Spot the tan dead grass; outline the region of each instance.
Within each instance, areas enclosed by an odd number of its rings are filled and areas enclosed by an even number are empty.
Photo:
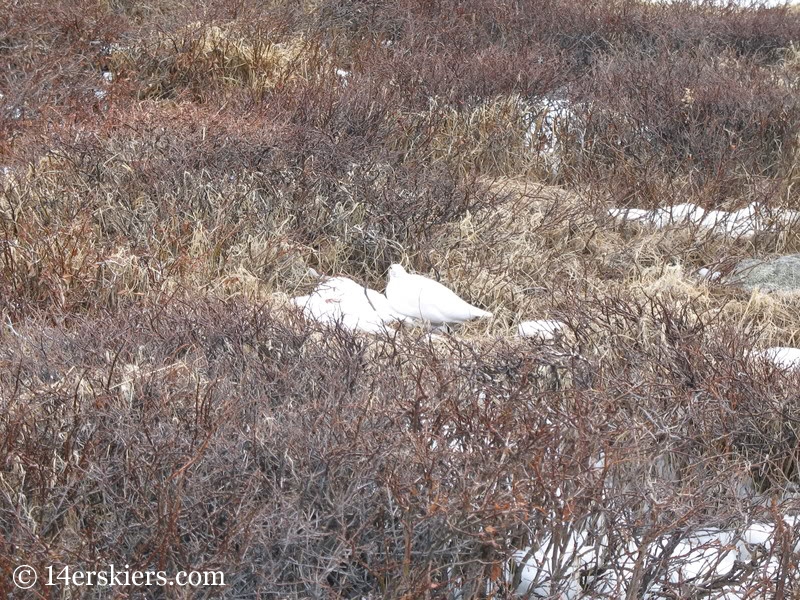
[[[230,89],[246,88],[256,93],[261,93],[281,85],[311,80],[326,72],[328,76],[333,77],[332,61],[322,58],[314,44],[300,36],[280,39],[267,32],[245,32],[235,23],[221,24],[194,22],[175,32],[157,35],[151,40],[138,47],[120,47],[113,49],[109,61],[115,71],[138,71],[145,81],[139,92],[140,99],[151,98],[159,99],[171,97],[176,85],[201,85],[205,81],[212,81]]]
[[[621,226],[605,216],[605,205],[599,200],[588,201],[580,194],[525,178],[502,178],[492,181],[494,191],[509,198],[499,206],[444,226],[427,255],[416,256],[398,247],[399,259],[423,274],[437,278],[472,303],[492,311],[495,317],[459,327],[458,336],[469,340],[513,336],[520,320],[566,317],[572,300],[603,302],[604,297],[620,296],[643,302],[661,299],[678,307],[693,303],[718,327],[733,325],[758,332],[753,345],[793,344],[800,330],[796,299],[771,295],[753,295],[702,280],[694,274],[699,267],[753,252],[752,244],[678,227],[658,231],[642,226]],[[306,271],[312,265],[326,274],[346,274],[381,290],[385,274],[367,271],[366,276],[346,272],[349,232],[365,219],[362,205],[332,207],[331,219],[341,221],[343,236],[326,239],[314,248],[293,242],[290,232],[293,221],[277,204],[269,219],[252,230],[226,232],[223,222],[209,228],[205,214],[183,215],[193,225],[188,229],[178,221],[164,225],[158,255],[131,249],[127,244],[105,244],[99,227],[86,220],[62,222],[57,214],[43,210],[42,200],[63,184],[67,161],[48,156],[0,195],[3,209],[29,235],[21,235],[9,251],[20,276],[34,277],[42,294],[46,288],[64,306],[99,293],[101,302],[112,305],[153,295],[195,291],[227,299],[243,297],[254,303],[274,303],[276,291],[287,298],[308,291],[315,284]],[[96,211],[103,221],[131,219],[113,199]],[[206,196],[222,203],[226,192]],[[147,206],[150,200],[143,198],[132,206]]]
[[[585,302],[618,296],[642,302],[662,300],[679,307],[689,303],[699,306],[720,328],[730,324],[758,331],[754,344],[787,344],[796,339],[800,326],[795,299],[770,295],[754,296],[701,280],[695,275],[697,268],[751,254],[759,242],[733,240],[678,226],[660,231],[639,225],[621,226],[605,215],[605,200],[589,200],[582,194],[521,177],[493,179],[491,189],[509,199],[495,207],[443,226],[426,255],[416,255],[401,246],[393,250],[400,260],[423,274],[439,279],[467,300],[493,312],[496,317],[462,326],[457,333],[464,339],[513,336],[520,320],[566,317],[574,300]],[[91,297],[111,306],[151,295],[194,291],[227,299],[243,297],[254,303],[274,302],[276,292],[288,297],[309,291],[314,284],[307,272],[310,265],[327,274],[344,274],[382,290],[385,274],[368,270],[361,274],[347,273],[351,235],[361,235],[359,228],[366,218],[366,208],[358,202],[330,207],[329,217],[341,234],[317,241],[313,246],[297,243],[291,234],[294,222],[287,207],[275,202],[267,219],[243,229],[225,226],[225,200],[231,190],[220,188],[205,194],[209,207],[170,221],[161,220],[159,235],[149,234],[150,251],[123,243],[108,244],[102,231],[114,222],[117,229],[134,218],[156,219],[154,205],[149,197],[134,198],[126,208],[110,193],[105,204],[95,205],[97,221],[68,219],[45,202],[67,184],[78,190],[81,184],[71,179],[67,157],[47,156],[0,194],[0,208],[23,231],[9,251],[22,285],[35,285],[30,293],[50,294],[64,307]],[[126,173],[127,155],[121,151],[107,168]],[[260,199],[252,197],[253,205],[239,204],[239,211],[257,210]],[[209,222],[208,210],[217,217]],[[70,201],[60,206],[68,212]]]
[[[417,139],[414,135],[399,136],[397,148],[418,159],[426,161],[446,161],[457,166],[465,176],[476,171],[488,175],[518,177],[526,174],[539,179],[546,178],[552,171],[552,155],[544,147],[559,151],[565,149],[574,135],[569,122],[557,120],[546,103],[533,102],[514,94],[494,97],[471,107],[456,108],[433,97],[426,111],[398,116],[408,131],[424,131],[430,138],[424,146],[424,153],[418,150]],[[548,124],[547,115],[556,122],[555,128]]]
[[[787,344],[796,338],[800,322],[796,297],[760,294],[752,296],[746,291],[703,280],[695,274],[699,267],[753,252],[752,242],[715,236],[678,226],[659,231],[646,227],[620,227],[602,216],[603,206],[591,207],[581,195],[519,179],[494,182],[514,198],[489,215],[469,215],[445,228],[432,254],[416,263],[435,265],[443,281],[466,299],[496,313],[492,322],[479,322],[463,327],[460,332],[471,339],[487,335],[513,335],[519,320],[557,318],[570,314],[570,296],[603,304],[606,298],[620,297],[641,303],[664,302],[678,310],[692,306],[696,317],[708,322],[710,335],[732,325],[754,332],[753,346]],[[598,344],[602,345],[602,337],[610,332],[596,331]],[[422,270],[423,274],[436,277],[436,272]]]

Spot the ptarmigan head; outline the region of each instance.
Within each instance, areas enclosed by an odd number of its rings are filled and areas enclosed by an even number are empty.
[[[406,271],[401,264],[393,264],[389,267],[388,274],[389,280],[403,276],[408,274]]]

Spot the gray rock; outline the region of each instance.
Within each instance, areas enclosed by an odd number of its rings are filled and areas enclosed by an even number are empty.
[[[749,290],[759,289],[763,291],[788,293],[793,292],[800,292],[800,254],[793,254],[768,260],[760,259],[746,259],[739,262],[729,276],[728,281]]]

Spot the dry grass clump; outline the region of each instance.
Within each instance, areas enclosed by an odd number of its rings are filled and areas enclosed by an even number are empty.
[[[544,300],[556,290],[563,293],[568,285],[574,291],[594,295],[611,288],[642,289],[660,279],[669,271],[693,289],[701,285],[699,278],[690,283],[694,268],[752,252],[752,242],[732,239],[679,226],[656,232],[652,227],[615,225],[604,213],[607,205],[604,200],[576,192],[521,180],[498,179],[492,182],[492,190],[504,199],[498,207],[471,214],[445,228],[432,254],[419,257],[419,268],[424,271],[433,268],[450,272],[448,279],[474,288],[492,281],[492,287],[483,287],[478,295],[494,308],[506,307],[510,314],[536,313],[535,305],[525,306],[528,301]],[[571,297],[572,293],[566,292],[558,297]]]
[[[476,105],[455,107],[432,98],[426,112],[398,115],[402,129],[396,148],[407,158],[427,162],[446,162],[466,175],[477,172],[489,176],[518,177],[525,175],[545,179],[562,169],[565,154],[579,144],[579,133],[574,130],[576,117],[567,109],[568,104],[547,99],[538,101],[527,100],[518,95],[492,97]]]
[[[410,121],[407,128],[431,137],[431,142],[421,144],[426,155],[418,156],[419,161],[448,161],[468,173],[478,171],[507,176],[527,170],[533,156],[525,148],[525,137],[529,126],[528,121],[534,108],[518,96],[493,98],[476,107],[460,110],[447,105],[442,106],[433,98],[427,112],[414,115],[402,115],[401,119]],[[414,153],[419,141],[404,135],[397,140],[405,145],[402,149],[406,154]]]
[[[201,97],[209,92],[209,87],[220,84],[231,89],[246,89],[258,96],[278,86],[288,87],[297,79],[306,81],[323,75],[321,71],[325,65],[319,56],[320,50],[311,42],[298,37],[284,41],[271,39],[271,31],[240,32],[238,23],[222,25],[194,22],[173,33],[159,35],[156,40],[133,52],[130,59],[142,65],[138,70],[142,79],[139,98],[170,98],[182,91],[193,90]],[[119,57],[116,62],[124,69]]]

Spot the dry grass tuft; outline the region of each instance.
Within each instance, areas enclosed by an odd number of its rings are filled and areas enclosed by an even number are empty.
[[[200,94],[205,86],[220,84],[232,90],[244,88],[257,95],[279,86],[290,86],[299,80],[305,82],[323,75],[321,71],[323,64],[318,61],[319,50],[310,42],[300,37],[279,41],[271,39],[269,31],[257,31],[248,35],[240,31],[236,23],[220,26],[196,21],[173,33],[161,35],[131,59],[143,65],[140,70],[143,81],[140,98],[172,98],[178,89],[194,89]]]

